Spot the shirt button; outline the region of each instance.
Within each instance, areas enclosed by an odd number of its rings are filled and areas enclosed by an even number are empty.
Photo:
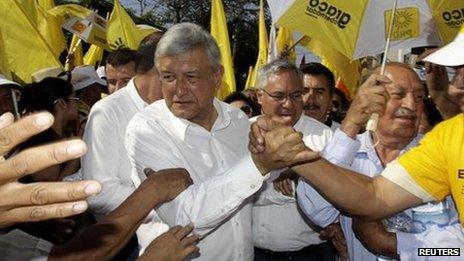
[[[251,184],[250,187],[252,189],[254,189],[256,186],[253,184]]]

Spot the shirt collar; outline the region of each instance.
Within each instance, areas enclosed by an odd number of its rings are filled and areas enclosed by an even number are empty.
[[[169,109],[166,104],[165,100],[163,99],[162,105],[165,112],[167,116],[167,120],[170,121],[173,127],[176,131],[179,138],[183,141],[185,140],[187,129],[194,127],[200,128],[204,130],[203,128],[198,125],[187,120],[175,116]],[[231,119],[230,114],[231,109],[222,104],[222,103],[214,97],[213,105],[218,115],[212,127],[211,132],[217,131],[226,128],[231,123]]]
[[[134,103],[138,110],[139,111],[141,110],[148,105],[142,98],[138,92],[138,91],[136,88],[134,80],[135,78],[134,76],[128,83],[126,87],[124,88],[127,88],[129,95],[131,99]]]
[[[360,150],[359,148],[358,153],[363,153],[367,154],[370,159],[376,161],[380,162],[380,160],[375,150],[371,135],[369,131],[366,131],[358,136],[361,143]],[[417,134],[414,138],[406,147],[401,150],[400,155],[407,151],[411,148],[416,146],[420,143],[419,142],[423,136],[422,134]]]

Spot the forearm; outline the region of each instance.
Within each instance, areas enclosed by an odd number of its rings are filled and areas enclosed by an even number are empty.
[[[362,221],[357,218],[352,218],[352,228],[356,236],[370,252],[380,255],[388,256],[399,260],[399,257],[397,253],[397,242],[395,233],[388,232],[384,227],[381,221],[372,221],[370,222]]]
[[[349,213],[355,215],[366,216],[370,216],[374,213],[376,214],[371,218],[376,219],[384,213],[383,204],[377,198],[375,190],[375,185],[373,179],[363,175],[361,175],[350,170],[335,166],[324,159],[319,160],[301,165],[295,166],[292,169],[310,184],[326,199],[340,211]]]
[[[157,189],[154,180],[149,178],[139,186],[140,187],[117,208],[97,223],[87,229],[81,234],[65,245],[53,248],[50,257],[51,260],[90,259],[92,260],[109,259],[113,257],[128,241],[143,220],[154,207],[164,201],[164,196],[157,193],[146,193],[149,191],[153,192]]]

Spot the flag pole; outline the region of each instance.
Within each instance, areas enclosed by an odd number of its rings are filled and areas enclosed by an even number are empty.
[[[387,54],[389,49],[392,31],[393,31],[394,24],[397,5],[398,0],[394,0],[392,11],[392,15],[390,21],[387,38],[385,47],[382,61],[380,74],[384,76],[386,64],[387,58]],[[374,132],[376,131],[379,117],[379,113],[373,113],[370,117],[366,125],[366,130],[368,130]],[[378,143],[378,139],[375,145],[374,143],[374,148]]]

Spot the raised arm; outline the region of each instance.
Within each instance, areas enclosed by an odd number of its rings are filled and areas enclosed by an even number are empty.
[[[81,234],[64,245],[54,247],[50,255],[50,260],[89,259],[93,260],[110,259],[126,244],[140,224],[152,209],[160,204],[171,200],[174,198],[186,188],[192,184],[189,174],[183,169],[169,169],[156,172],[152,170],[146,171],[148,178],[139,186],[135,192],[131,195],[117,208],[97,223],[89,227]]]

